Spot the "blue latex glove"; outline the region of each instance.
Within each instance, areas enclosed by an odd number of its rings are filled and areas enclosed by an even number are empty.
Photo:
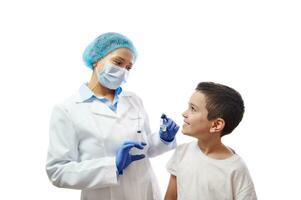
[[[179,129],[179,127],[172,119],[168,118],[166,118],[168,117],[164,114],[161,115],[161,120],[163,120],[163,124],[161,124],[160,129],[160,138],[165,141],[168,142],[170,142],[174,140],[176,134]]]
[[[130,163],[137,160],[143,159],[146,156],[143,154],[136,155],[132,155],[128,152],[132,149],[131,148],[135,147],[139,149],[143,149],[146,144],[147,143],[142,142],[132,141],[127,141],[126,143],[125,141],[118,151],[116,157],[116,159],[115,163],[118,170],[118,175],[122,175],[125,168],[127,168]]]

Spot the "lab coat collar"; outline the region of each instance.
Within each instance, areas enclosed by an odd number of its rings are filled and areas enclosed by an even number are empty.
[[[88,88],[86,84],[83,84],[79,90],[75,98],[75,103],[88,103],[88,105],[92,113],[99,116],[104,116],[114,118],[119,118],[121,117],[127,112],[131,109],[130,106],[125,105],[129,99],[123,97],[130,97],[133,95],[129,92],[121,90],[121,87],[116,90],[116,92],[119,92],[119,98],[118,102],[117,111],[116,113],[110,109],[107,105],[99,101],[90,101],[92,96],[90,96],[95,94]]]
[[[96,115],[109,117],[113,118],[117,118],[118,117],[117,113],[114,112],[106,105],[105,104],[98,101],[94,101],[92,102],[87,106],[89,106],[92,113]]]
[[[83,83],[79,89],[78,94],[76,99],[76,103],[81,103],[86,102],[90,100],[93,95],[94,97],[94,93],[88,88],[87,83]],[[131,96],[131,94],[125,91],[120,87],[116,89],[117,95],[120,96]]]
[[[120,98],[119,101],[116,112],[112,111],[108,106],[98,101],[94,101],[90,103],[89,103],[88,107],[89,106],[92,113],[99,116],[104,116],[114,118],[122,118],[124,114],[128,112],[131,109],[132,105],[129,106],[127,101],[129,100],[126,98]]]

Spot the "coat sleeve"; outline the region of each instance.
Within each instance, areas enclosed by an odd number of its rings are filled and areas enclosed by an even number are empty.
[[[106,187],[118,184],[116,171],[117,171],[115,164],[115,157],[106,157],[95,159],[81,161],[79,158],[79,153],[78,149],[79,141],[73,123],[68,114],[61,106],[55,106],[53,110],[50,122],[49,143],[46,166],[46,171],[49,178],[53,185],[59,187],[75,189],[89,189]]]
[[[177,146],[176,139],[175,139],[171,142],[166,142],[160,139],[159,129],[157,132],[152,132],[150,126],[149,119],[146,111],[144,107],[141,99],[137,97],[140,103],[140,108],[142,111],[144,118],[144,127],[145,133],[147,137],[147,140],[149,144],[149,148],[147,154],[148,157],[154,157],[164,153],[173,149]]]

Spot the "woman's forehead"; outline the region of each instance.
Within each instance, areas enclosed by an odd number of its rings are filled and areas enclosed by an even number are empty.
[[[129,49],[125,48],[121,48],[117,49],[113,51],[108,54],[111,58],[114,57],[120,57],[125,60],[130,61],[132,62],[133,56],[133,54]]]

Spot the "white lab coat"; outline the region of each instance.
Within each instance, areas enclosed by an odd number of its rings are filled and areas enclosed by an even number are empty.
[[[160,140],[158,132],[152,134],[150,128],[147,114],[139,97],[132,93],[123,91],[120,95],[116,114],[110,110],[107,105],[98,101],[87,102],[83,102],[79,94],[74,95],[68,99],[54,107],[50,123],[50,134],[46,170],[50,181],[57,187],[69,188],[82,190],[81,197],[82,200],[160,200],[161,196],[155,175],[152,169],[149,158],[153,157],[175,148],[176,142],[165,144]],[[116,176],[115,156],[118,149],[125,140],[135,140],[147,142],[147,145],[142,151],[134,148],[131,151],[132,154],[145,154],[146,158],[133,162],[124,170],[124,174],[120,176]],[[138,133],[139,129],[142,133]]]

